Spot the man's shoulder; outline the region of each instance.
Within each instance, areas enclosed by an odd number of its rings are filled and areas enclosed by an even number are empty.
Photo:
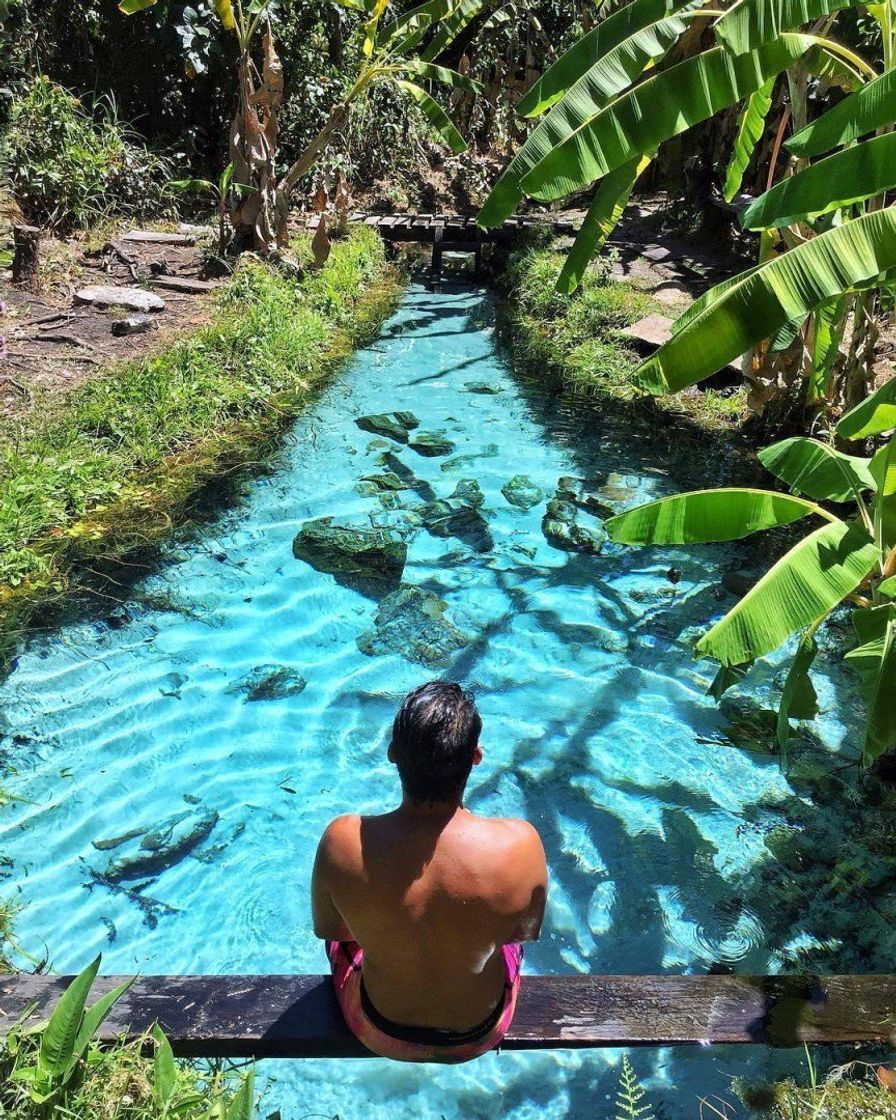
[[[336,818],[329,823],[322,834],[319,847],[320,854],[328,862],[336,864],[343,863],[353,855],[358,850],[361,824],[361,818],[356,814],[345,814]]]
[[[514,850],[522,849],[537,852],[543,852],[543,845],[537,829],[528,821],[518,818],[492,818],[482,817],[478,819],[480,826],[492,836],[495,844]]]

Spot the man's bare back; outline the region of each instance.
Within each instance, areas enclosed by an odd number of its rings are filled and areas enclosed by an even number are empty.
[[[461,787],[449,801],[420,800],[411,794],[418,785],[411,766],[397,750],[394,737],[389,758],[398,762],[405,792],[400,807],[379,817],[342,816],[329,825],[320,842],[313,877],[314,932],[322,938],[357,942],[363,950],[363,985],[375,1011],[392,1023],[462,1032],[482,1023],[501,1001],[505,988],[504,945],[538,937],[545,907],[547,875],[544,852],[536,830],[523,820],[478,818],[460,805]],[[482,758],[477,737],[466,772]]]

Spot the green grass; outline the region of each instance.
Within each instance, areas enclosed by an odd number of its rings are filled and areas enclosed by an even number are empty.
[[[255,261],[244,262],[221,296],[211,325],[154,356],[120,366],[75,391],[51,409],[37,408],[0,442],[0,634],[9,650],[35,606],[67,590],[73,561],[98,556],[122,556],[166,533],[190,497],[206,482],[251,457],[302,408],[315,386],[358,344],[373,334],[393,302],[398,286],[386,262],[382,242],[373,231],[361,228],[335,244],[328,263],[319,271],[308,269],[299,283]],[[308,266],[311,252],[306,239],[295,246],[302,265]]]
[[[826,1079],[815,1085],[801,1086],[791,1079],[767,1086],[747,1086],[743,1083],[735,1083],[736,1091],[752,1114],[770,1120],[892,1120],[896,1113],[896,1096],[879,1085],[872,1066],[860,1061],[843,1067],[837,1067],[829,1073]]]
[[[630,282],[610,280],[610,263],[605,257],[592,263],[578,292],[570,297],[554,290],[565,256],[546,245],[522,248],[511,254],[503,277],[515,354],[532,369],[549,370],[568,390],[589,395],[610,396],[624,401],[645,400],[652,403],[633,382],[632,373],[639,360],[620,331],[652,311],[659,310],[654,300]],[[726,393],[707,391],[662,398],[653,403],[663,411],[687,416],[706,429],[726,429],[740,423],[746,415],[745,390]]]

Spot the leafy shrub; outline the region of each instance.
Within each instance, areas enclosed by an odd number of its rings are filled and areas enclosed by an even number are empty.
[[[63,232],[87,226],[102,216],[112,213],[137,216],[160,212],[164,185],[170,177],[168,162],[139,144],[118,120],[113,101],[98,102],[93,116],[71,93],[42,76],[25,86],[11,106],[8,131],[0,148],[0,178],[7,183],[28,219]]]

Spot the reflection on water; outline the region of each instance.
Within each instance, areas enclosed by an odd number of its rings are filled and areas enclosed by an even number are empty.
[[[0,837],[21,878],[23,944],[71,971],[102,949],[105,969],[122,972],[319,972],[324,960],[310,927],[308,883],[315,844],[323,825],[340,810],[378,811],[396,799],[395,777],[384,755],[384,731],[403,692],[436,671],[462,679],[478,692],[483,713],[485,762],[475,773],[468,802],[479,812],[526,815],[543,834],[553,881],[545,935],[527,956],[529,968],[544,972],[659,972],[733,967],[759,971],[786,965],[757,871],[768,863],[764,818],[793,793],[770,758],[726,746],[727,719],[704,694],[712,671],[690,659],[692,628],[728,603],[717,582],[722,549],[652,553],[605,546],[595,512],[621,508],[677,488],[675,449],[663,456],[633,422],[565,406],[513,377],[494,349],[491,300],[481,290],[432,295],[416,288],[375,345],[360,353],[299,422],[272,472],[253,483],[245,500],[189,545],[172,546],[166,563],[103,621],[82,621],[32,645],[0,692],[5,740],[23,798]],[[466,1068],[422,1069],[377,1062],[271,1064],[270,1104],[292,1120],[311,1112],[339,1117],[591,1117],[604,1114],[616,1081],[618,1053],[494,1054]],[[695,1115],[696,1093],[725,1092],[730,1073],[769,1065],[769,1054],[718,1050],[644,1052],[635,1063],[669,1118]],[[351,526],[364,556],[328,553],[327,532]],[[398,429],[357,418],[412,411]],[[823,733],[835,747],[846,732],[830,714]]]

